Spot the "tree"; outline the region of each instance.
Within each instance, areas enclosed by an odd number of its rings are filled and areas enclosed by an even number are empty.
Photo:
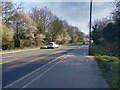
[[[50,27],[50,23],[54,20],[54,16],[49,9],[49,8],[46,7],[41,9],[34,7],[36,8],[32,8],[32,13],[31,11],[30,16],[36,23],[38,28],[39,28],[42,33],[43,33],[47,31],[48,31],[49,27]]]
[[[73,26],[69,25],[66,30],[67,31],[70,38],[70,43],[73,43],[74,35],[74,30]]]
[[[62,35],[64,31],[64,27],[62,21],[63,20],[59,20],[58,18],[56,19],[52,22],[50,33],[52,38],[52,41],[56,41],[58,35]]]
[[[2,48],[3,50],[10,49],[14,46],[12,46],[13,38],[13,32],[10,31],[6,25],[2,25],[2,30],[1,28],[2,32]]]
[[[77,27],[75,31],[78,37],[77,42],[79,42],[84,41],[85,35],[83,32],[81,32],[79,28],[78,29]]]
[[[14,35],[15,47],[20,47],[20,39],[26,37],[24,35],[26,27],[30,26],[34,26],[33,22],[27,15],[22,12],[22,6],[21,5],[23,4],[19,3],[21,4],[10,2],[1,2],[1,5],[3,9],[2,10],[2,22],[8,26],[6,27],[10,27],[9,28],[13,33],[14,31]]]
[[[117,41],[117,32],[116,25],[112,23],[109,23],[103,30],[103,32],[102,30],[103,36],[104,38],[106,43],[104,44],[107,45],[109,51],[111,55],[114,54],[112,55],[117,55],[116,50],[117,52],[118,48],[116,41]]]
[[[0,50],[2,50],[2,22],[0,20]]]
[[[113,20],[118,24],[120,24],[120,1],[116,1],[116,8],[113,14]]]
[[[72,43],[76,43],[82,41],[83,41],[84,37],[83,31],[82,33],[79,28],[69,25],[66,27],[66,30],[70,38],[71,42]]]
[[[64,29],[63,38],[62,43],[64,44],[68,44],[69,43],[71,39],[67,31]]]
[[[104,39],[102,33],[103,29],[106,27],[109,22],[109,20],[105,18],[101,19],[103,20],[96,20],[93,25],[92,27],[93,29],[92,34],[92,38],[94,42],[96,45],[101,44],[105,43],[104,42]]]
[[[117,39],[117,41],[116,39],[118,49],[117,52],[118,57],[120,58],[120,52],[119,54],[120,50],[120,47],[119,49],[120,45],[120,36],[119,38],[120,34],[120,0],[116,0],[116,9],[114,10],[113,17],[113,21],[116,21],[114,23],[116,24],[116,28],[117,36],[116,34]]]
[[[120,15],[118,7],[116,7],[116,10],[114,14],[113,12],[113,20],[104,18],[105,19],[95,21],[95,22],[92,28],[93,28],[92,34],[92,38],[95,44],[97,45],[101,45],[105,47],[108,52],[109,55],[117,56],[119,51],[118,48],[117,42],[119,42],[119,39],[118,39],[120,28],[119,29],[120,25],[119,23],[120,19]]]
[[[6,25],[10,26],[12,17],[13,17],[16,11],[20,11],[22,9],[21,5],[22,7],[22,3],[18,3],[8,2],[0,2],[0,7],[2,8],[1,13],[2,11],[2,19],[3,23],[8,24]]]
[[[67,31],[64,29],[63,33],[56,36],[56,41],[60,44],[68,44],[70,41],[71,40],[69,36]]]
[[[37,42],[39,41],[40,42],[44,42],[44,40],[46,44],[47,43],[50,41],[55,41],[59,43],[64,43],[62,42],[68,43],[70,41],[71,37],[68,32],[67,30],[69,26],[67,22],[65,21],[67,20],[60,20],[57,16],[53,15],[49,9],[45,7],[45,8],[40,9],[35,7],[36,8],[32,8],[32,12],[30,13],[30,17],[36,22],[38,31],[37,34],[35,34]],[[80,35],[76,34],[74,38],[75,39],[76,37],[78,41],[78,36]],[[42,34],[44,38],[41,39],[39,36],[41,34]],[[72,33],[70,34],[73,36],[72,34],[74,33]],[[74,30],[72,31],[74,32]]]
[[[107,42],[112,43],[117,40],[117,36],[116,38],[117,34],[116,30],[115,25],[116,24],[110,23],[103,29],[102,33],[104,38]]]
[[[45,43],[49,42],[51,38],[50,35],[49,30],[50,32],[51,27],[51,23],[54,21],[55,17],[51,12],[49,9],[49,8],[46,7],[41,9],[34,7],[36,8],[32,8],[32,12],[30,13],[30,17],[36,22],[38,31],[37,32],[37,36],[36,34],[37,38],[36,40],[40,39],[39,40],[40,43]],[[39,38],[39,34],[43,36],[45,38],[40,37]]]
[[[68,24],[69,23],[65,20],[62,20],[52,13],[50,9],[46,7],[41,9],[39,8],[32,8],[32,11],[29,13],[25,13],[22,9],[22,4],[16,4],[12,2],[1,2],[0,5],[0,7],[3,7],[3,9],[1,9],[2,13],[2,22],[8,29],[9,27],[9,31],[8,30],[6,31],[5,29],[5,32],[12,32],[13,34],[13,36],[11,35],[13,38],[14,46],[17,47],[22,47],[37,46],[42,44],[47,43],[50,41],[55,41],[59,43],[69,43],[70,41],[74,42],[78,42],[81,37],[81,40],[83,36],[81,32],[77,27],[74,27]]]
[[[14,31],[14,37],[15,43],[15,47],[20,47],[20,39],[26,39],[26,37],[29,41],[30,42],[32,42],[33,44],[34,38],[35,40],[34,33],[36,33],[36,29],[37,31],[36,26],[36,25],[34,21],[26,14],[23,12],[19,12],[15,11],[17,12],[13,15],[12,19]],[[25,36],[23,35],[27,35],[27,37]],[[31,45],[30,43],[28,44]]]

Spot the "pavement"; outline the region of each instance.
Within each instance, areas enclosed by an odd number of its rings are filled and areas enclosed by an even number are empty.
[[[52,64],[50,64],[44,67],[40,68],[39,68],[30,74],[26,76],[25,76],[17,81],[18,82],[13,83],[9,86],[7,87],[18,88],[109,88],[109,86],[106,81],[101,75],[100,69],[98,67],[96,61],[95,61],[93,56],[88,56],[88,46],[86,45],[82,45],[84,46],[75,46],[77,47],[73,50],[72,50],[66,54],[64,56],[60,57],[58,61],[52,62]]]

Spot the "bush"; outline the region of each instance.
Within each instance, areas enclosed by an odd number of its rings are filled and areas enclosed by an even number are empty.
[[[91,52],[91,55],[106,55],[111,56],[112,55],[108,49],[107,47],[100,45],[91,45],[91,50],[90,48]]]

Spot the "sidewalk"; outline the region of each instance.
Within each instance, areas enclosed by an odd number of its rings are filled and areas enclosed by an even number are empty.
[[[37,76],[37,80],[35,77],[34,79],[30,84],[26,85],[27,87],[25,88],[109,88],[109,87],[105,80],[101,75],[101,73],[98,67],[96,62],[93,57],[85,55],[79,55],[73,54],[76,52],[74,51],[70,53],[69,53],[65,59],[61,61],[55,66],[43,75],[38,78]]]

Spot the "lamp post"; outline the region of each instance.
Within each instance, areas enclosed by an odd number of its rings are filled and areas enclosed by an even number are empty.
[[[92,0],[90,0],[90,18],[89,31],[89,56],[91,53],[91,29],[92,17]]]

